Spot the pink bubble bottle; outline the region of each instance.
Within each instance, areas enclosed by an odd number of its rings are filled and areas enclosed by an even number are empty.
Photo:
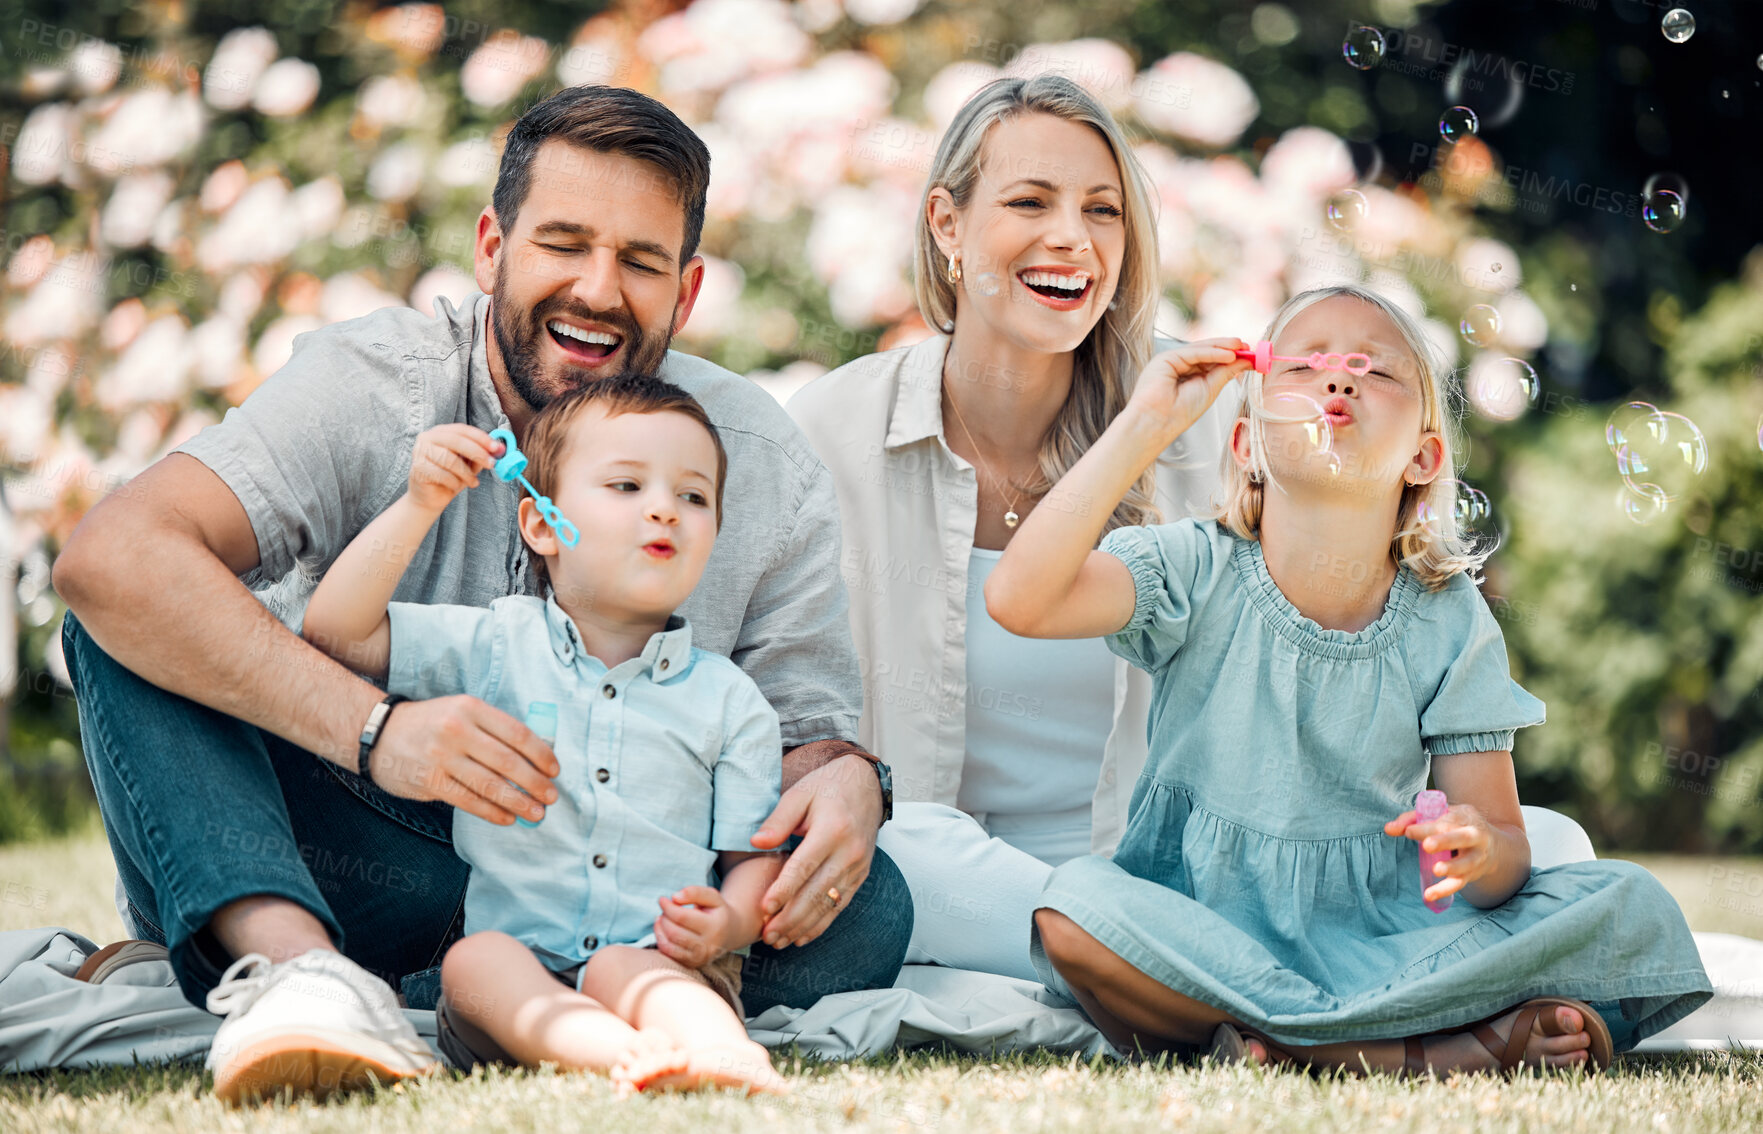
[[[1437,790],[1422,790],[1416,796],[1415,805],[1418,821],[1423,823],[1435,821],[1443,817],[1448,807],[1445,793]],[[1447,850],[1428,852],[1421,847],[1419,857],[1419,866],[1422,883],[1422,892],[1442,879],[1433,873],[1434,864],[1453,858],[1456,852]],[[1454,899],[1454,895],[1448,895],[1441,899],[1424,901],[1429,910],[1439,914],[1449,909]]]

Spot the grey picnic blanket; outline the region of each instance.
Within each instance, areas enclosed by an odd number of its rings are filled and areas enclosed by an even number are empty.
[[[186,1002],[166,963],[131,965],[100,986],[77,981],[72,976],[98,945],[79,933],[52,927],[0,932],[0,1071],[13,1072],[204,1059],[220,1019]],[[835,1059],[869,1056],[902,1047],[937,1045],[981,1055],[1040,1048],[1089,1055],[1113,1050],[1074,1008],[1038,985],[1006,977],[927,965],[908,965],[894,988],[829,995],[809,1010],[775,1007],[748,1021],[748,1031],[759,1043]],[[1763,1047],[1763,941],[1726,934],[1695,935],[1716,994],[1703,1008],[1639,1046],[1643,1053]],[[405,1009],[408,1020],[433,1048],[435,1029],[432,1011]]]

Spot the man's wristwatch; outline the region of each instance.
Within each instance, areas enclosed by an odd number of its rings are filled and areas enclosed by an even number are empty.
[[[405,695],[391,694],[374,707],[359,738],[358,775],[371,781],[369,762],[371,752],[378,740],[392,707],[407,700]]]
[[[893,783],[890,766],[877,759],[871,759],[878,777],[883,801],[883,825],[893,818],[894,801]]]

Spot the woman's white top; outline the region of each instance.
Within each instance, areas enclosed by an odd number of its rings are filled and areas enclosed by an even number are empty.
[[[972,547],[967,580],[966,675],[966,754],[956,807],[974,816],[992,835],[1052,865],[1090,852],[1091,797],[1100,778],[1103,754],[1113,722],[1114,656],[1101,639],[1039,639],[1019,637],[1001,627],[986,609],[983,584],[1002,556],[1002,551]]]
[[[811,382],[792,397],[787,407],[833,475],[840,504],[843,543],[839,565],[851,599],[851,620],[866,697],[858,741],[893,767],[896,799],[958,805],[968,759],[968,575],[977,515],[977,482],[974,467],[947,447],[941,412],[942,369],[949,339],[938,334],[913,345],[858,359]],[[1109,854],[1123,832],[1131,792],[1146,760],[1150,677],[1115,658],[1110,693],[1111,724],[1102,751],[1099,777],[1088,786],[1092,851]],[[1206,507],[1217,487],[1224,437],[1237,408],[1236,396],[1226,396],[1159,457],[1156,464],[1157,502],[1167,523]]]

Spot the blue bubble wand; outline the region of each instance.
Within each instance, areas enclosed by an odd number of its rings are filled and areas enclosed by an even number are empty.
[[[505,447],[505,454],[495,460],[494,473],[503,482],[518,481],[535,498],[537,509],[565,546],[574,548],[579,540],[579,529],[565,518],[550,498],[538,492],[523,474],[529,459],[521,452],[511,431],[498,428],[490,433],[491,440],[501,440]]]

